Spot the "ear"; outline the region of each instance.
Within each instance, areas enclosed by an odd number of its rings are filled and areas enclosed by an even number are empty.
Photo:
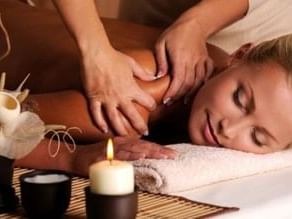
[[[247,54],[254,46],[254,44],[252,43],[247,43],[243,45],[235,51],[230,55],[230,64],[237,60],[242,59],[246,53]]]

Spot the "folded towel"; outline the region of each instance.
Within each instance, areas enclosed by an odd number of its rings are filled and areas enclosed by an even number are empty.
[[[157,193],[170,193],[190,190],[195,188],[228,180],[257,174],[269,171],[288,167],[292,165],[292,149],[264,155],[254,154],[216,147],[198,146],[187,144],[168,145],[168,147],[176,149],[179,153],[175,160],[164,160],[146,159],[134,161],[136,184],[141,190]]]

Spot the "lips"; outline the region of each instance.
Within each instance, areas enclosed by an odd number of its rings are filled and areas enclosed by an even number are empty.
[[[206,110],[206,119],[207,117],[206,121],[203,131],[203,136],[206,141],[208,145],[219,146],[220,144],[216,136],[211,122],[209,113]]]

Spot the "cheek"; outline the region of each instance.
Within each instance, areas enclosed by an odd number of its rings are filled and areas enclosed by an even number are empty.
[[[228,148],[240,151],[258,154],[262,154],[269,153],[270,151],[268,148],[264,147],[259,147],[255,145],[252,141],[250,137],[250,134],[247,130],[246,132],[242,132],[237,136],[233,139],[232,139],[226,144],[223,145],[227,148]]]
[[[189,136],[192,142],[192,143],[196,144],[200,144],[200,132],[201,128],[203,125],[203,121],[204,113],[199,111],[198,108],[193,108],[190,115],[188,127]]]
[[[208,81],[207,82],[199,91],[196,96],[195,101],[196,102],[199,104],[203,103],[206,104],[211,104],[211,103],[220,105],[222,102],[226,100],[227,95],[229,95],[230,91],[230,84],[227,79],[226,81],[224,81],[224,78],[217,77],[219,78],[214,78]]]
[[[234,109],[234,105],[231,94],[232,94],[232,89],[231,89],[227,87],[221,86],[214,83],[214,86],[207,86],[199,92],[197,96],[194,100],[193,108],[195,108],[195,110],[200,110],[203,108],[214,113],[215,114],[222,115],[222,116],[227,113],[231,113],[229,111]]]
[[[230,104],[230,99],[227,94],[229,91],[225,88],[221,86],[215,81],[208,83],[200,89],[193,101],[192,107],[190,115],[188,128],[190,137],[193,143],[200,144],[204,142],[201,132],[206,122],[206,110],[212,112],[218,119],[223,117],[226,112],[228,113],[229,111],[226,106]]]
[[[249,152],[253,147],[247,133],[240,131],[242,132],[235,137],[229,140],[228,142],[224,143],[224,146],[227,148],[233,149],[241,151]]]

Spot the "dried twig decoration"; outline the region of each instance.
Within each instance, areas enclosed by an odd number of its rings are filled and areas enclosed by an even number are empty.
[[[0,27],[2,30],[4,34],[7,47],[7,48],[4,54],[0,56],[0,61],[1,61],[9,55],[11,50],[11,44],[8,32],[4,25],[2,20],[1,13],[0,14]]]

